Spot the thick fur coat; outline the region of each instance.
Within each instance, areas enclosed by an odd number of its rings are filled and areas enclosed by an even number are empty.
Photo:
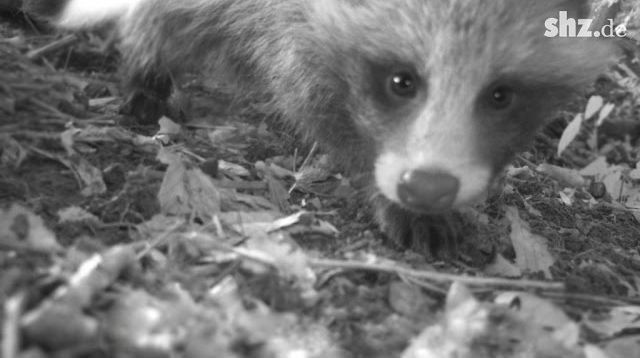
[[[379,223],[391,238],[400,243],[419,244],[429,239],[428,218],[481,198],[493,179],[515,154],[524,148],[554,110],[568,101],[569,96],[593,81],[615,59],[613,41],[569,38],[545,38],[544,21],[564,10],[576,18],[588,15],[586,0],[234,0],[113,0],[100,5],[94,0],[27,0],[27,11],[45,16],[61,28],[77,29],[110,23],[119,31],[125,71],[124,77],[131,94],[130,102],[148,115],[170,96],[173,81],[183,72],[196,70],[235,79],[241,91],[270,95],[272,108],[306,137],[319,142],[348,172],[369,174]]]

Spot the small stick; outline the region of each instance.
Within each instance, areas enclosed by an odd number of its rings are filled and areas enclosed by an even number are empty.
[[[30,60],[35,60],[40,58],[49,53],[54,52],[60,49],[65,48],[73,44],[78,41],[78,37],[74,34],[70,34],[58,40],[48,44],[40,48],[29,51],[25,56]]]
[[[557,282],[551,282],[531,280],[518,280],[501,278],[479,277],[464,276],[430,271],[417,270],[386,264],[381,264],[323,259],[310,259],[310,266],[317,268],[326,269],[358,270],[382,272],[393,274],[400,276],[407,276],[413,279],[440,282],[459,282],[471,286],[502,286],[522,288],[534,288],[548,290],[564,290],[564,284]]]
[[[298,167],[298,172],[303,170],[311,161],[318,150],[318,142],[314,142],[314,143],[310,151],[300,167],[299,169]],[[294,183],[287,192],[290,194],[297,188],[297,183],[294,182]]]

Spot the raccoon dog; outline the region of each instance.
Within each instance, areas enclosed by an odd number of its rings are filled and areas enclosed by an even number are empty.
[[[545,20],[566,11],[572,19],[588,16],[587,0],[129,0],[26,0],[26,11],[45,17],[62,29],[79,29],[112,23],[119,32],[126,84],[130,91],[129,103],[143,115],[155,116],[171,93],[172,80],[186,71],[200,70],[212,74],[232,74],[243,89],[270,95],[273,110],[298,129],[302,135],[319,142],[347,172],[368,175],[379,224],[389,237],[401,244],[424,247],[429,238],[429,219],[479,199],[497,174],[519,150],[523,149],[554,110],[568,101],[570,95],[590,84],[614,59],[614,45],[609,39],[545,38]]]

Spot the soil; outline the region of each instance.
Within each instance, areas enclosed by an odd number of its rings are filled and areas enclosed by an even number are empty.
[[[105,326],[116,325],[122,315],[135,314],[123,308],[113,311],[126,293],[139,292],[125,300],[131,307],[163,307],[170,312],[175,306],[161,306],[156,302],[167,302],[167,290],[179,298],[180,307],[198,307],[233,278],[235,297],[248,310],[263,306],[272,316],[244,325],[236,323],[226,326],[232,337],[215,341],[221,356],[261,356],[261,348],[274,329],[293,319],[301,332],[321,330],[343,355],[357,357],[398,357],[412,339],[441,316],[450,282],[465,277],[472,292],[481,300],[490,300],[501,292],[514,290],[534,293],[560,307],[573,319],[619,305],[640,305],[640,224],[633,210],[598,190],[598,184],[572,190],[576,198],[569,206],[559,193],[568,187],[536,168],[544,163],[577,170],[604,154],[611,164],[634,166],[639,160],[637,138],[621,135],[614,124],[610,132],[600,133],[598,149],[587,149],[588,134],[578,138],[567,153],[558,158],[555,152],[563,127],[586,105],[588,96],[569,106],[576,110],[559,114],[530,151],[518,157],[512,167],[529,169],[527,176],[506,176],[488,202],[464,212],[483,229],[462,243],[458,257],[446,261],[389,244],[373,223],[367,205],[339,173],[323,168],[321,179],[284,195],[273,187],[289,189],[296,179],[270,174],[260,168],[264,163],[299,171],[308,156],[315,165],[323,156],[272,117],[261,113],[261,102],[237,101],[230,87],[194,76],[186,80],[172,100],[188,114],[179,131],[164,138],[157,124],[141,126],[132,118],[117,112],[123,100],[118,77],[118,54],[96,35],[82,35],[56,50],[34,55],[33,51],[64,39],[13,18],[0,19],[0,207],[5,210],[16,204],[28,211],[24,220],[2,221],[15,232],[39,229],[30,215],[41,218],[57,243],[51,247],[36,241],[0,243],[0,304],[6,306],[19,295],[24,314],[41,308],[81,265],[96,253],[104,255],[114,248],[131,248],[138,255],[104,285],[90,290],[92,298],[77,306]],[[313,300],[287,276],[253,268],[240,257],[228,257],[213,243],[189,241],[216,230],[215,223],[168,213],[158,196],[176,162],[158,160],[160,148],[177,148],[188,158],[185,171],[197,170],[253,200],[250,204],[221,200],[222,212],[279,212],[279,217],[306,211],[313,222],[336,227],[338,234],[309,228],[286,231],[287,242],[311,261]],[[511,241],[513,226],[506,213],[514,207],[533,235],[541,236],[554,259],[549,272],[522,270],[517,278],[493,285],[472,279],[488,276],[486,269],[499,255],[515,266],[517,251]],[[114,352],[163,356],[161,347],[150,351],[132,344],[123,349],[119,335],[101,331],[100,339],[43,339],[36,328],[21,332],[20,355],[90,357],[113,356]],[[616,106],[614,119],[637,127],[638,101],[608,76],[593,92]],[[452,279],[416,281],[390,267],[451,274]],[[61,221],[61,211],[73,207],[93,218]],[[96,168],[104,188],[88,186],[89,167]],[[235,247],[254,238],[250,234],[236,236],[220,245]],[[184,356],[205,356],[194,344],[180,348]],[[72,140],[71,151],[68,138],[75,131],[87,134],[90,128],[95,136]],[[137,135],[165,143],[153,147],[133,140]],[[298,258],[287,251],[273,256],[294,262]],[[220,318],[232,308],[217,311],[208,306],[208,314]],[[546,281],[550,286],[527,286],[526,280]],[[167,221],[173,217],[185,220],[175,227]],[[185,323],[174,317],[169,321],[177,326]],[[7,308],[0,318],[10,323]],[[229,163],[247,171],[239,174]],[[5,348],[9,332],[3,332]],[[343,262],[331,267],[329,260]],[[596,343],[603,337],[589,338]]]

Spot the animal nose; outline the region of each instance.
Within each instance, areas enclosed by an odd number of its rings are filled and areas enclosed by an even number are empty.
[[[452,207],[458,193],[460,185],[459,179],[452,175],[442,171],[410,170],[403,173],[397,188],[398,197],[402,203],[409,208],[418,211],[431,213],[444,211]]]

